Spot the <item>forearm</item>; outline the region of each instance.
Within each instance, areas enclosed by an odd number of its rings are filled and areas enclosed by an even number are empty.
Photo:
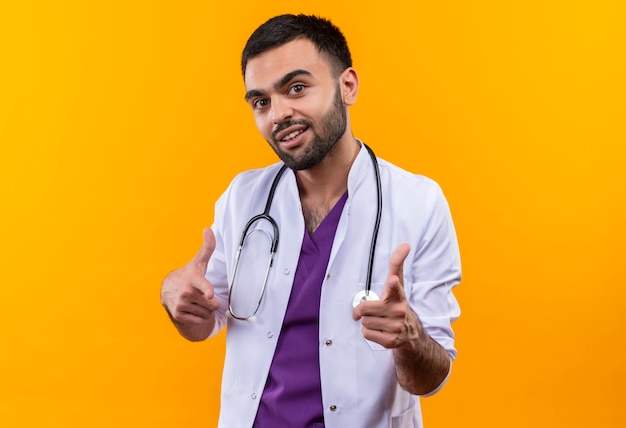
[[[434,391],[439,387],[449,373],[451,361],[449,356],[445,349],[429,336],[415,315],[412,324],[412,340],[401,347],[394,349],[394,354],[397,380],[402,387],[413,394],[420,395],[425,395]]]

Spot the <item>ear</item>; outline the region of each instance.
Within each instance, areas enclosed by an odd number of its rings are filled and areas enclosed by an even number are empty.
[[[355,69],[350,67],[343,71],[339,78],[340,87],[342,92],[342,100],[345,106],[349,106],[353,105],[356,101],[358,91],[359,81],[357,73]]]

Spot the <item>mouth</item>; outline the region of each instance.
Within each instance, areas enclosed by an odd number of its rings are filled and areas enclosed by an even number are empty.
[[[279,143],[288,143],[292,141],[307,130],[308,126],[301,124],[296,124],[274,133],[274,140]]]
[[[283,142],[287,142],[291,140],[305,131],[304,130],[300,130],[298,131],[294,131],[286,136],[279,141]]]

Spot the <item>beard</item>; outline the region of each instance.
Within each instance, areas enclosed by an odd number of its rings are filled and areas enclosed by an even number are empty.
[[[319,164],[332,150],[336,144],[346,131],[347,123],[347,112],[341,97],[339,84],[337,85],[335,93],[335,99],[332,107],[321,120],[319,134],[315,129],[312,122],[306,119],[293,120],[289,120],[280,124],[272,133],[272,140],[268,141],[275,152],[284,163],[290,168],[295,171],[309,169]],[[280,144],[275,137],[280,131],[297,124],[304,125],[313,132],[313,139],[300,155],[296,157],[285,152],[280,149]]]

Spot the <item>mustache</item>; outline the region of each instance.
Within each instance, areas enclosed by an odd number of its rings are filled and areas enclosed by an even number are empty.
[[[305,119],[299,119],[297,120],[288,120],[280,123],[276,126],[272,132],[271,136],[273,141],[277,141],[276,136],[278,133],[292,126],[297,125],[304,125],[312,129],[312,123]]]

